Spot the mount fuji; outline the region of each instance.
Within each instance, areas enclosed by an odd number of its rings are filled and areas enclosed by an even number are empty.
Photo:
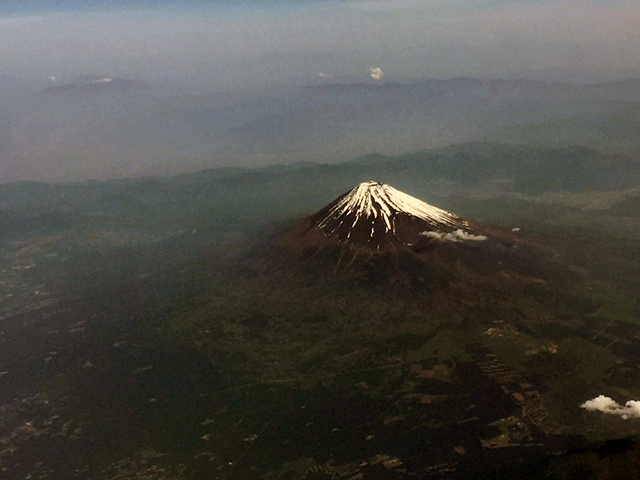
[[[340,246],[367,252],[381,252],[397,250],[413,250],[432,242],[476,242],[488,240],[488,228],[437,207],[428,204],[389,185],[372,181],[364,182],[342,195],[318,212],[297,225],[290,231],[292,239],[308,246]]]
[[[368,181],[360,184],[342,195],[314,214],[296,223],[278,236],[275,263],[290,271],[301,271],[321,276],[328,273],[337,273],[346,278],[362,280],[367,284],[413,286],[432,288],[462,281],[500,282],[538,282],[565,269],[554,259],[554,252],[549,251],[540,243],[507,229],[482,224],[434,206],[383,183]]]

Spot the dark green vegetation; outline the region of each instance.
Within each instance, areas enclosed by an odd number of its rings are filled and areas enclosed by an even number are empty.
[[[396,157],[369,156],[338,165],[302,164],[253,170],[215,170],[173,177],[63,185],[27,183],[0,185],[0,469],[9,478],[166,479],[224,479],[550,478],[621,478],[636,471],[639,421],[580,410],[580,404],[602,393],[622,403],[640,398],[640,226],[635,206],[640,198],[638,162],[621,154],[603,154],[584,148],[539,149],[490,144],[468,144]],[[325,273],[319,264],[296,269],[267,255],[271,239],[297,218],[314,212],[359,182],[371,179],[385,182],[433,204],[486,223],[523,230],[516,234],[549,252],[567,275],[526,274],[506,266],[484,276],[473,266],[483,251],[472,245],[447,265],[447,275],[426,272],[422,282],[399,288],[379,281],[359,283]]]

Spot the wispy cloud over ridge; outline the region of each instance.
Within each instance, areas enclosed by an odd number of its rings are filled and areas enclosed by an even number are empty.
[[[488,237],[481,235],[474,235],[459,229],[449,233],[433,231],[429,231],[421,232],[420,235],[435,239],[440,241],[447,242],[447,241],[454,242],[459,242],[467,240],[470,241],[484,241],[488,239]]]

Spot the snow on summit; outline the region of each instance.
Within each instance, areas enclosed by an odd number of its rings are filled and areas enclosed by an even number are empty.
[[[369,222],[378,218],[382,219],[385,233],[390,231],[394,233],[396,228],[395,220],[398,214],[403,214],[420,219],[435,227],[443,227],[448,230],[453,229],[465,229],[468,225],[466,221],[454,214],[428,204],[386,184],[371,181],[360,184],[341,198],[332,206],[324,219],[320,222],[319,227],[324,228],[339,219],[344,219],[348,216],[353,216],[351,227],[355,228],[359,222]]]

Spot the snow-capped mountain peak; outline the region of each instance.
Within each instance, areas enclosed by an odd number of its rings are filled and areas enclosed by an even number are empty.
[[[416,218],[425,222],[435,228],[448,230],[455,229],[466,229],[468,225],[466,221],[456,215],[434,206],[428,204],[388,185],[372,181],[368,181],[360,184],[336,201],[329,209],[326,215],[319,223],[320,228],[338,227],[348,220],[351,228],[356,228],[359,223],[376,223],[376,219],[382,220],[380,226],[384,229],[384,233],[396,233],[396,216],[403,215]],[[376,233],[372,226],[371,237]]]
[[[468,219],[434,206],[385,184],[369,181],[360,184],[340,196],[317,212],[297,222],[277,237],[276,247],[271,252],[272,257],[288,269],[309,268],[319,273],[330,267],[351,279],[371,281],[373,285],[392,284],[422,288],[449,284],[450,279],[463,282],[471,275],[497,275],[498,280],[511,279],[535,282],[538,275],[556,268],[544,252],[531,242],[502,228],[484,224]]]
[[[287,239],[304,248],[337,248],[363,253],[397,251],[415,251],[444,243],[466,243],[471,240],[487,240],[487,230],[484,226],[432,205],[383,183],[370,181],[362,183],[345,193],[316,213],[296,224],[288,230]]]

